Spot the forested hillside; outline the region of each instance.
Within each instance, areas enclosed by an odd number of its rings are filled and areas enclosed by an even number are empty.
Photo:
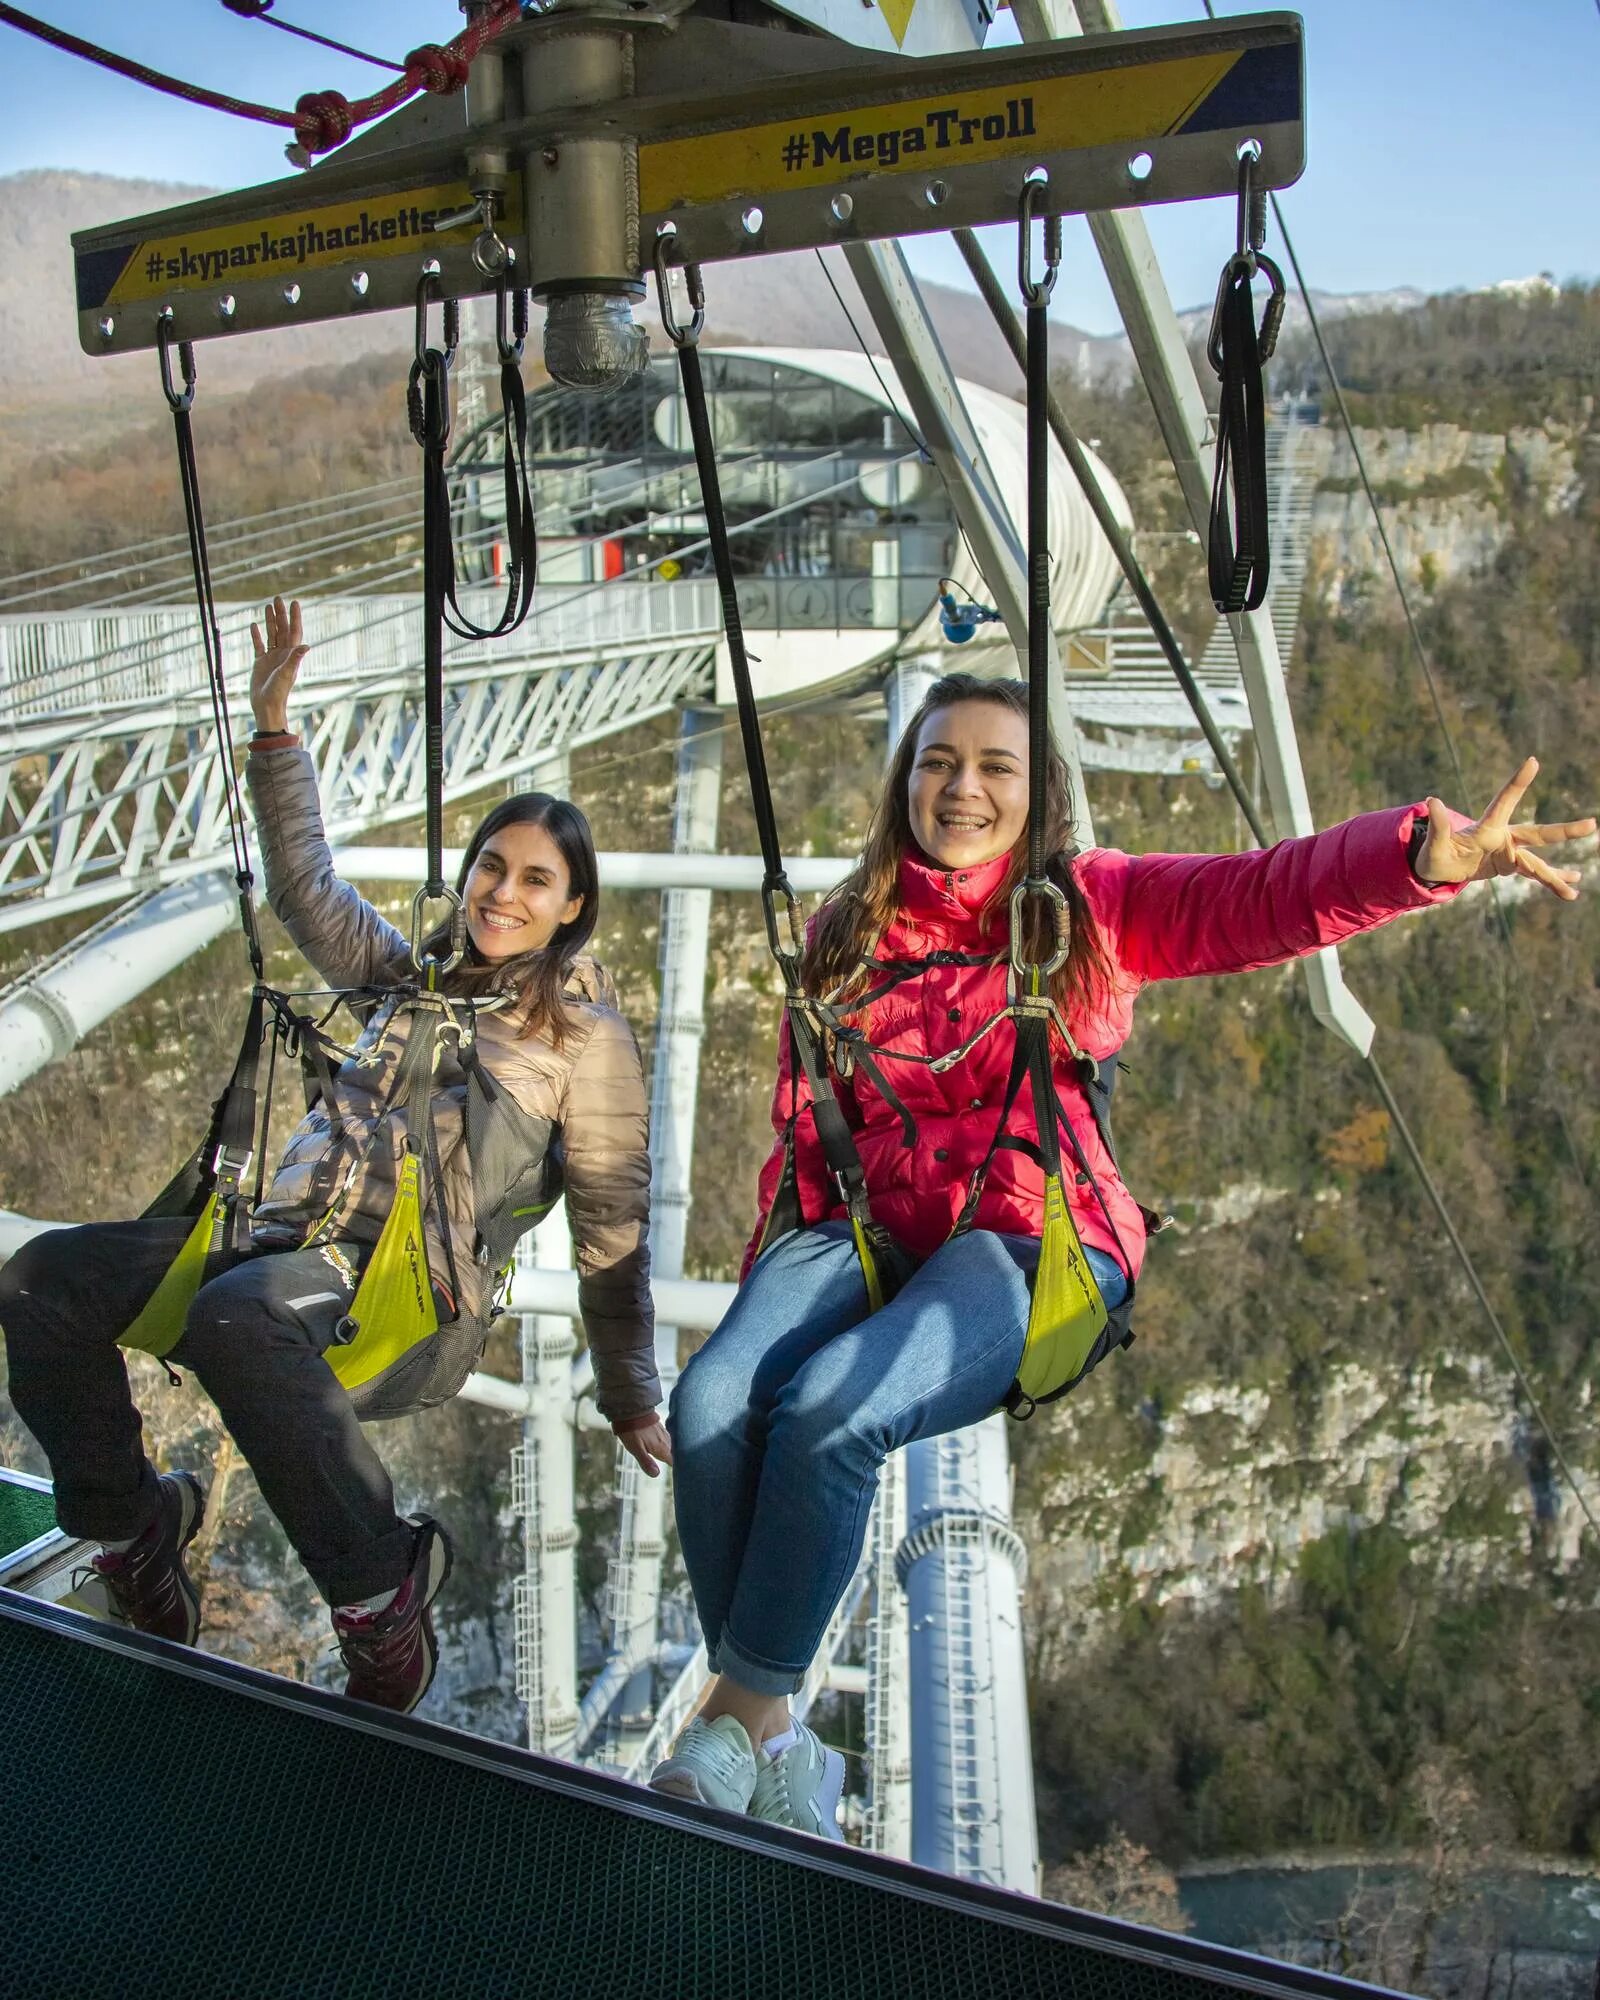
[[[1124,1172],[1141,1199],[1177,1218],[1155,1245],[1141,1291],[1140,1339],[1064,1405],[1015,1432],[1018,1520],[1032,1551],[1027,1611],[1044,1850],[1054,1885],[1115,1905],[1112,1857],[1129,1855],[1140,1910],[1173,1913],[1159,1878],[1201,1860],[1322,1851],[1431,1856],[1405,1925],[1351,1919],[1337,1945],[1309,1926],[1287,1942],[1420,1992],[1499,1992],[1442,1961],[1438,1917],[1473,1873],[1521,1855],[1600,1863],[1600,1556],[1355,1059],[1315,1023],[1293,970],[1152,988],[1143,1000],[1116,1109]],[[1412,597],[1466,775],[1458,786],[1393,590],[1333,530],[1318,540],[1289,687],[1319,821],[1435,792],[1477,811],[1528,750],[1541,755],[1540,817],[1586,814],[1600,789],[1600,294],[1435,299],[1414,313],[1346,317],[1329,330],[1357,423],[1387,440],[1396,508],[1412,507],[1422,553],[1463,497],[1427,484],[1423,440],[1445,425],[1484,441],[1471,502],[1493,516],[1485,562],[1414,564]],[[1579,905],[1508,895],[1509,952],[1487,893],[1400,924],[1345,951],[1348,981],[1377,1021],[1383,1063],[1561,1440],[1600,1504],[1600,1448],[1593,1437],[1600,1285],[1595,1184],[1600,1175],[1600,876]],[[163,1181],[226,1063],[243,956],[226,940],[0,1105],[0,1205],[51,1217],[125,1213]],[[472,1551],[445,1613],[451,1717],[511,1736],[507,1428],[501,1419],[456,1408],[395,1429],[406,1497],[430,1494]],[[727,896],[716,903],[691,1248],[695,1274],[729,1276],[743,1244],[766,1125],[775,1000],[753,907]],[[227,1649],[316,1673],[313,1606],[238,1470],[212,1568]],[[772,723],[769,751],[790,848],[841,852],[858,836],[883,757],[881,729],[832,717]],[[349,379],[339,462],[322,453],[318,386],[232,411],[210,438],[217,495],[277,492],[276,422],[286,413],[320,480],[390,464],[358,369]],[[572,782],[603,847],[669,845],[673,732],[655,725],[578,756]],[[1232,800],[1191,780],[1109,779],[1094,788],[1097,839],[1137,850],[1232,848],[1242,837]],[[1143,530],[1175,528],[1181,513],[1141,391],[1063,387],[1075,419],[1124,481]],[[609,897],[599,938],[649,1053],[658,929],[654,897]],[[110,443],[72,459],[82,533],[122,540],[135,477]],[[1191,649],[1210,625],[1199,552],[1180,539],[1150,539],[1147,554]],[[149,1374],[159,1441],[186,1463],[217,1448],[202,1409]],[[720,847],[753,847],[736,738],[727,748]],[[597,1457],[584,1572],[596,1598],[603,1579],[607,1469]],[[36,1464],[18,1427],[0,1422],[0,1459]],[[1483,1934],[1460,1962],[1486,1968],[1504,1939]],[[1280,380],[1297,387],[1310,361],[1289,350]],[[1349,473],[1330,456],[1330,506]],[[11,935],[12,963],[45,940]],[[14,491],[4,536],[23,533]]]

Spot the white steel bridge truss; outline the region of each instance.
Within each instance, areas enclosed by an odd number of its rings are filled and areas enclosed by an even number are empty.
[[[226,865],[231,854],[218,734],[201,674],[194,614],[166,610],[67,614],[0,621],[0,930],[114,901]],[[622,588],[541,591],[535,619],[515,638],[489,645],[456,642],[446,655],[445,799],[451,801],[526,772],[550,758],[711,693],[718,617],[714,585],[693,581]],[[417,604],[414,597],[323,600],[306,605],[309,657],[290,714],[316,763],[329,833],[336,839],[422,813],[424,766]],[[223,620],[224,657],[248,659],[250,612],[241,608]],[[231,754],[249,719],[235,665]]]

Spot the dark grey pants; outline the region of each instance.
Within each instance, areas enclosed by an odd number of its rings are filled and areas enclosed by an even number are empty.
[[[332,1604],[350,1603],[398,1587],[407,1573],[415,1535],[396,1513],[392,1482],[357,1420],[368,1391],[355,1403],[321,1358],[352,1298],[351,1279],[320,1250],[292,1249],[237,1258],[225,1253],[212,1258],[169,1362],[193,1372],[209,1395],[319,1591]],[[31,1240],[0,1270],[0,1328],[5,1332],[12,1402],[50,1460],[60,1526],[87,1540],[124,1539],[138,1535],[154,1516],[157,1489],[117,1339],[139,1314],[191,1229],[184,1219],[162,1218],[53,1230]]]

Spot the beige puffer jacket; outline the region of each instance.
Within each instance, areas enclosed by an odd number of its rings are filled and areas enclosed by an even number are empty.
[[[579,959],[566,991],[575,1026],[560,1051],[538,1036],[518,1038],[524,1017],[510,1007],[478,1017],[478,1059],[520,1112],[518,1158],[497,1146],[491,1202],[504,1194],[531,1227],[532,1211],[564,1190],[578,1269],[580,1306],[594,1362],[599,1408],[614,1423],[645,1415],[659,1403],[647,1241],[650,1174],[645,1093],[637,1045],[616,1008],[612,980],[593,959]],[[336,1142],[322,1104],[307,1114],[290,1141],[254,1219],[254,1238],[266,1247],[301,1242],[343,1190],[332,1238],[375,1243],[390,1209],[405,1136],[404,1112],[388,1102],[413,1018],[390,998],[355,1005],[364,1022],[355,1059],[345,1060],[333,1079],[345,1130]],[[408,940],[333,872],[310,755],[296,746],[253,751],[246,766],[270,906],[319,976],[332,988],[378,987],[413,977]],[[477,1354],[493,1307],[494,1267],[507,1253],[507,1243],[480,1244],[485,1161],[479,1158],[477,1189],[464,1137],[468,1084],[452,1041],[442,1038],[433,1102],[433,1119],[457,1276],[461,1326],[447,1373],[464,1376]],[[438,1204],[424,1178],[429,1264],[435,1282],[449,1289],[449,1266],[438,1230]]]

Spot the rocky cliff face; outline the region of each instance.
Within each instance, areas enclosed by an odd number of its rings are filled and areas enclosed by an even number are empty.
[[[1265,1389],[1228,1382],[1191,1384],[1167,1410],[1144,1404],[1134,1433],[1122,1431],[1110,1456],[1104,1449],[1103,1384],[1052,1415],[1051,1473],[1026,1479],[1019,1495],[1032,1561],[1027,1597],[1041,1675],[1099,1637],[1108,1620],[1129,1606],[1217,1608],[1247,1584],[1261,1587],[1271,1602],[1289,1600],[1303,1550],[1332,1532],[1386,1525],[1406,1538],[1415,1561],[1468,1590],[1526,1575],[1536,1551],[1541,1567],[1569,1568],[1578,1560],[1582,1517],[1571,1503],[1557,1511],[1517,1410],[1513,1377],[1480,1353],[1443,1347],[1427,1365],[1390,1369],[1355,1360],[1330,1364],[1308,1418]]]
[[[1494,433],[1469,430],[1450,423],[1431,423],[1417,429],[1357,429],[1356,435],[1403,577],[1424,589],[1483,568],[1506,542],[1512,505],[1530,505],[1549,514],[1572,508],[1580,492],[1580,433],[1560,423]],[[1387,565],[1347,435],[1324,428],[1314,445],[1322,463],[1312,519],[1314,584],[1330,607],[1341,606],[1361,590],[1363,577],[1386,572]]]

